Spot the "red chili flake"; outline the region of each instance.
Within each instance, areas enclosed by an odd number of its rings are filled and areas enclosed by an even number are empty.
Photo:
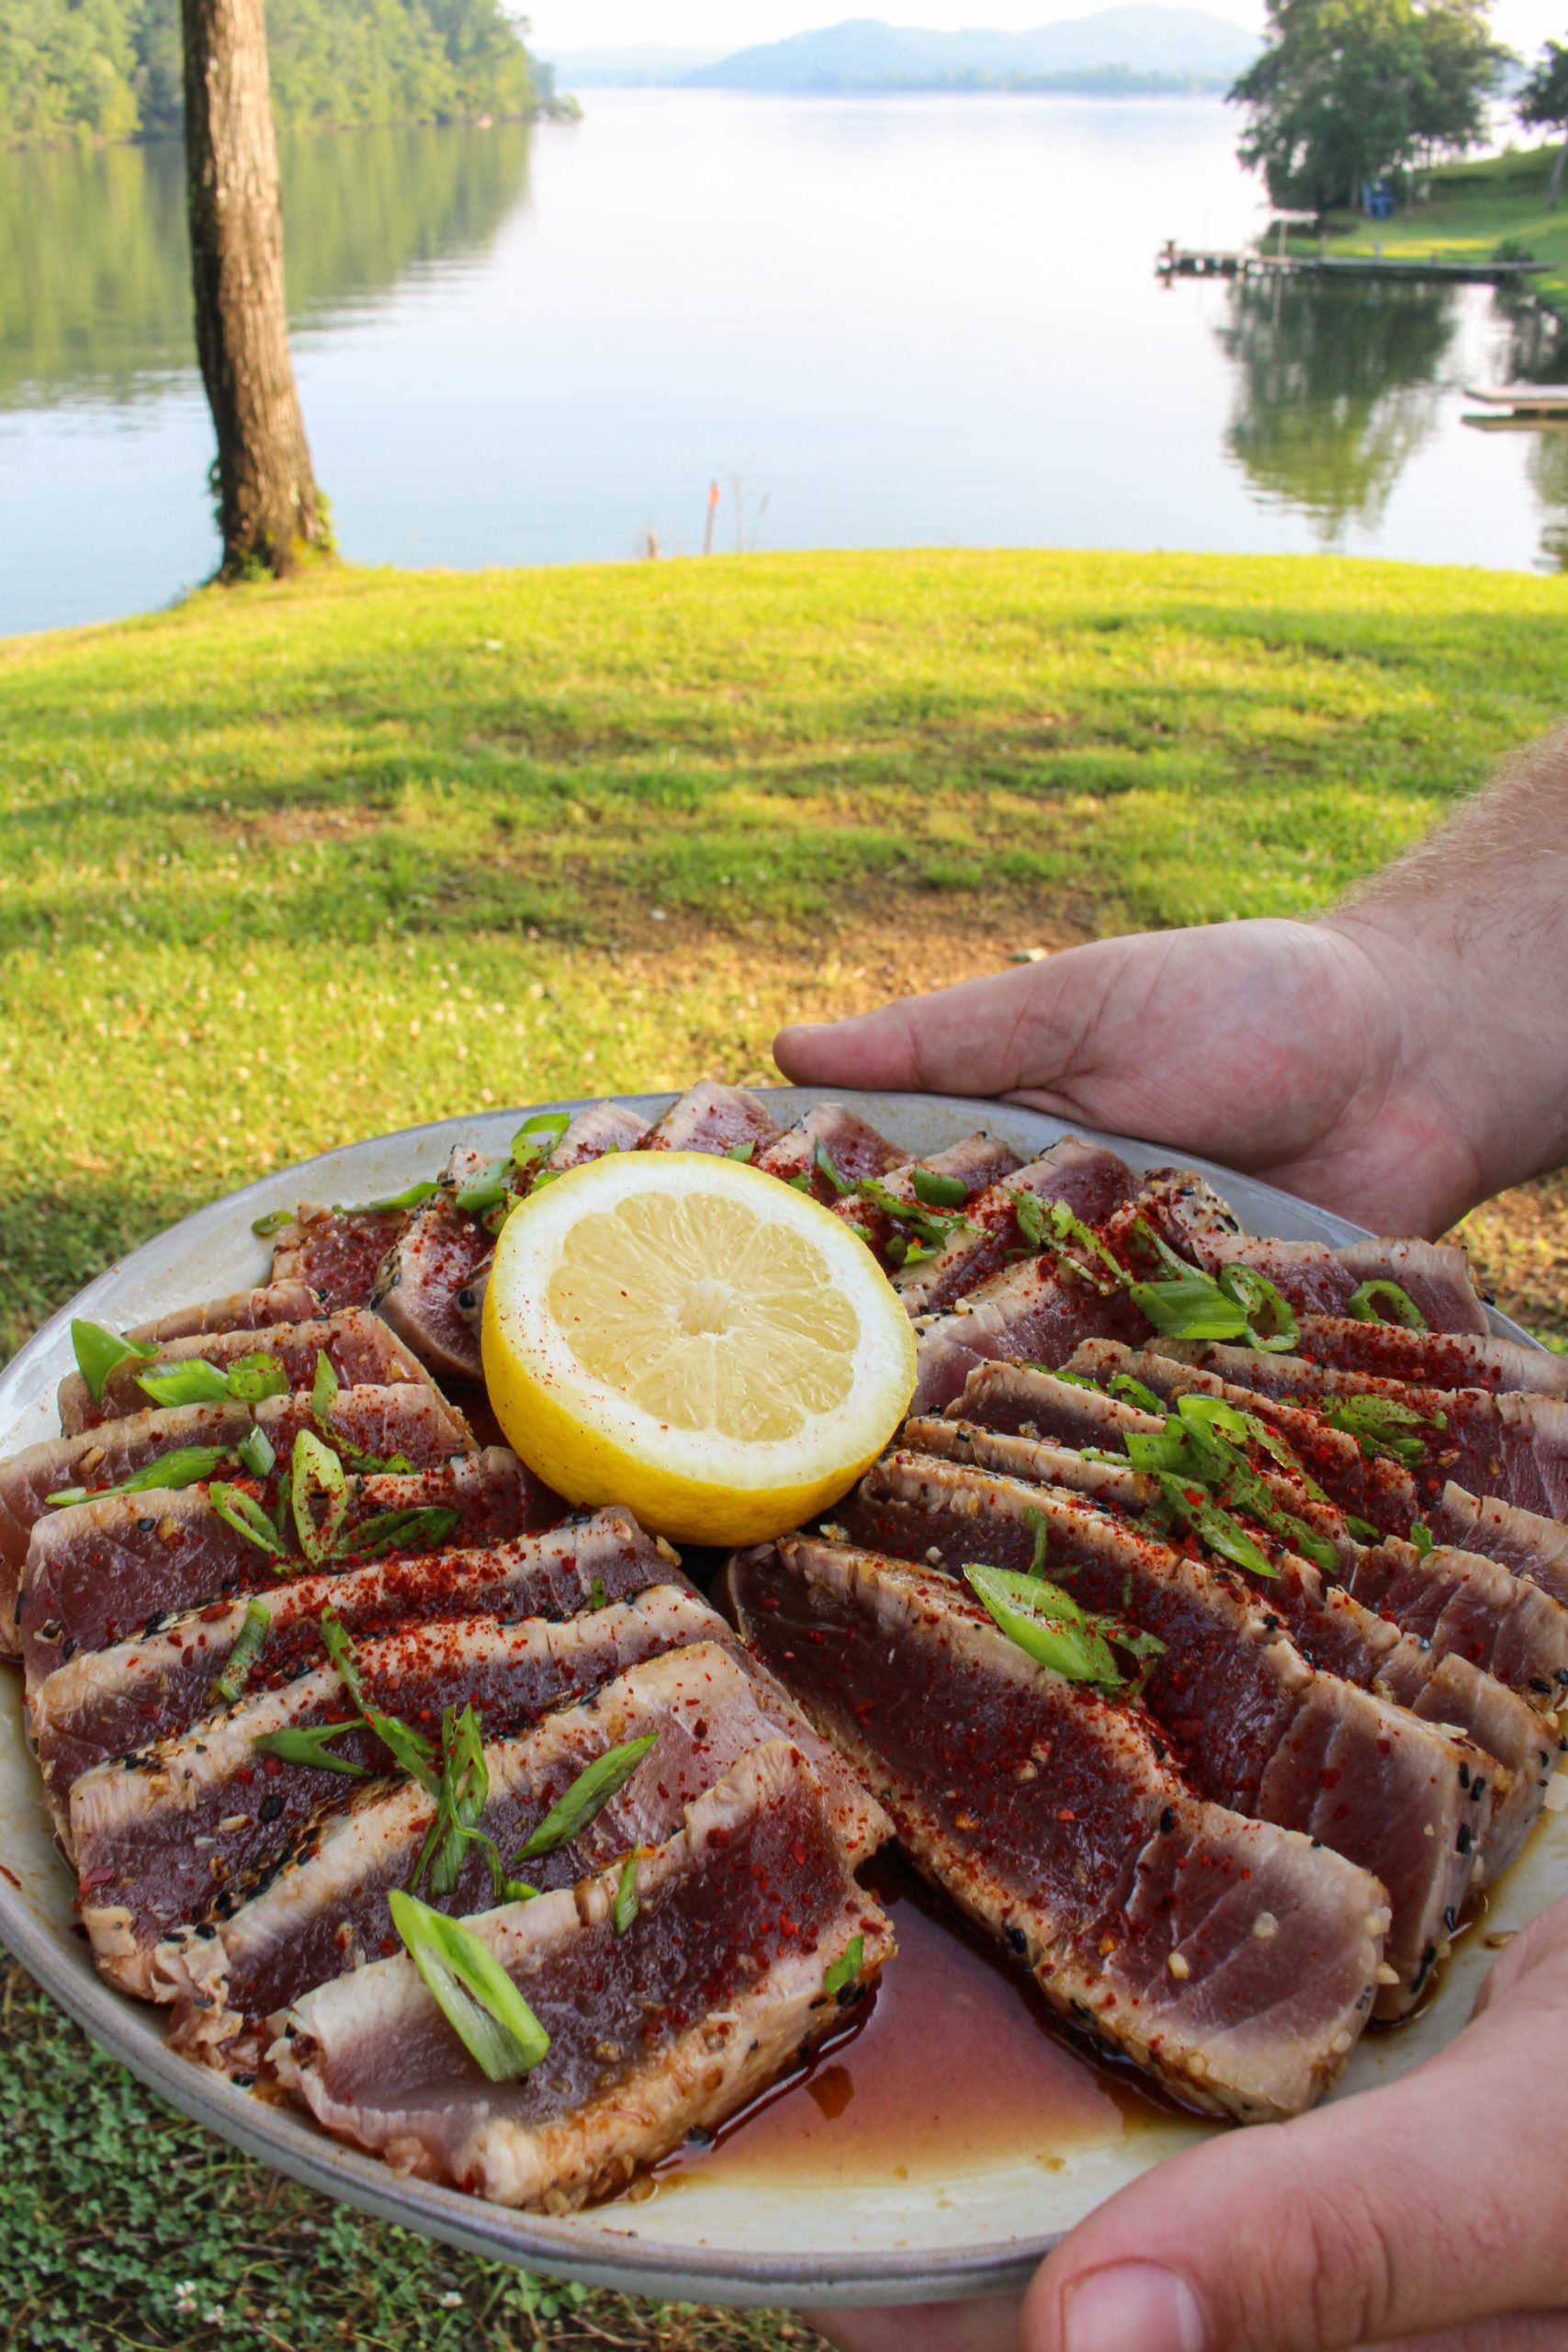
[[[1055,1818],[1062,1823],[1075,1823],[1077,1816],[1072,1809],[1064,1807],[1057,1810]]]
[[[0,1875],[17,1891],[21,1891],[22,1881],[6,1865],[0,1862]]]

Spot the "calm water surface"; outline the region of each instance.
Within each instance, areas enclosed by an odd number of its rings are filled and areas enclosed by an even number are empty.
[[[1343,551],[1518,568],[1568,563],[1568,435],[1480,435],[1462,426],[1463,385],[1505,371],[1568,375],[1568,363],[1482,289],[1161,287],[1151,266],[1163,238],[1235,243],[1258,228],[1256,192],[1234,164],[1235,117],[1215,101],[1100,103],[1051,97],[782,102],[712,94],[596,92],[581,125],[358,133],[292,142],[285,156],[288,278],[306,419],[345,552],[356,561],[465,566],[539,563],[700,550],[709,481],[722,483],[715,548],[924,543]],[[0,632],[39,628],[158,605],[209,571],[217,550],[204,484],[213,448],[190,345],[177,149],[0,157]]]

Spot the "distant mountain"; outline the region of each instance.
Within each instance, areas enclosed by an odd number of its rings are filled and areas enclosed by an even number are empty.
[[[550,60],[559,86],[570,91],[592,86],[666,86],[681,85],[694,71],[716,63],[724,53],[718,50],[653,45],[619,47],[556,54]]]
[[[1074,86],[1100,81],[1113,86],[1225,85],[1251,62],[1261,42],[1244,28],[1198,8],[1129,4],[1021,32],[979,30],[940,32],[858,19],[739,51],[689,70],[680,77],[687,85],[775,93],[883,92],[917,89]]]

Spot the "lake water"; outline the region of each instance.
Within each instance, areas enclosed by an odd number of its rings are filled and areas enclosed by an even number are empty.
[[[536,564],[701,550],[710,481],[721,484],[714,546],[1025,545],[1354,552],[1518,568],[1568,563],[1568,435],[1480,434],[1461,424],[1466,381],[1554,364],[1483,288],[1161,286],[1152,266],[1162,240],[1235,244],[1260,221],[1256,188],[1233,160],[1237,118],[1215,100],[1099,102],[1049,96],[780,101],[713,94],[594,92],[580,125],[366,132],[290,141],[285,154],[287,252],[299,373],[318,469],[351,560],[407,565]],[[0,156],[0,632],[34,629],[157,605],[209,571],[217,551],[205,483],[213,448],[189,336],[179,151],[171,147]]]

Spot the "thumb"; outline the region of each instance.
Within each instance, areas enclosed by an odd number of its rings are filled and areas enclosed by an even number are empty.
[[[1557,2127],[1568,2065],[1554,2053],[1568,2045],[1568,1964],[1556,1961],[1491,2007],[1446,2050],[1396,2085],[1347,2099],[1300,2120],[1234,2132],[1153,2169],[1076,2229],[1037,2273],[1025,2305],[1023,2352],[1338,2352],[1462,2328],[1501,2313],[1549,2310],[1568,2305],[1568,2277]],[[1568,1956],[1568,1916],[1556,1921],[1555,1941]]]
[[[875,1011],[830,1024],[788,1026],[774,1039],[774,1057],[786,1076],[799,1082],[992,1096],[1030,1087],[1046,1089],[1070,1070],[1100,1015],[1112,969],[1125,950],[1122,942],[1105,942],[1072,950],[1045,963],[986,976],[930,995],[900,999]]]

